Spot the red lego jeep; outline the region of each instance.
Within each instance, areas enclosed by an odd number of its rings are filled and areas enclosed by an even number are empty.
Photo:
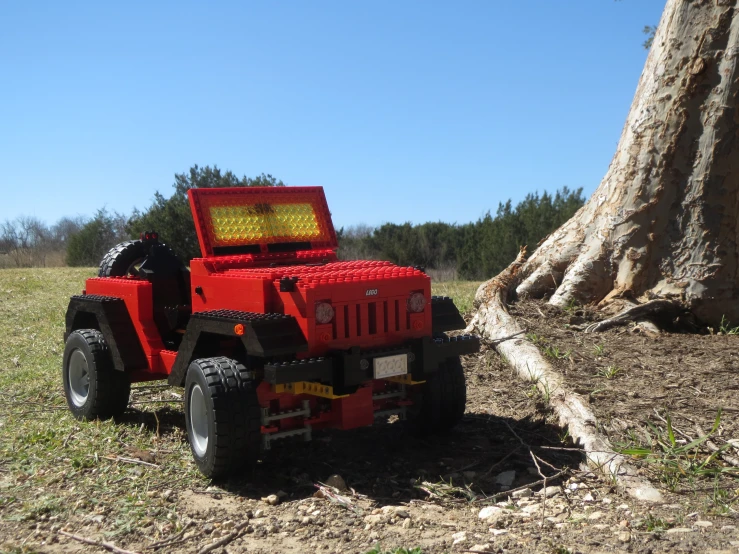
[[[191,259],[189,270],[153,232],[114,247],[101,261],[99,277],[88,279],[83,294],[71,298],[66,317],[63,382],[69,408],[77,419],[107,418],[121,414],[127,407],[132,382],[166,379],[171,385],[184,386],[186,426],[192,452],[199,469],[209,477],[223,476],[253,461],[276,440],[297,436],[309,441],[313,430],[328,428],[350,429],[371,424],[394,413],[423,432],[446,431],[458,422],[465,411],[466,387],[459,356],[479,350],[479,338],[469,335],[448,338],[443,332],[465,327],[462,318],[450,298],[430,296],[430,279],[422,270],[381,261],[337,261],[337,241],[322,187],[191,189],[188,194],[203,258]]]

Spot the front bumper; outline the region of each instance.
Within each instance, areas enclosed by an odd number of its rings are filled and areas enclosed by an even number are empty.
[[[357,347],[344,351],[333,351],[322,357],[297,360],[289,362],[264,364],[264,381],[274,385],[291,383],[301,381],[312,381],[332,386],[336,394],[351,393],[359,385],[373,379],[372,362],[374,358],[403,354],[408,355],[408,373],[413,381],[423,381],[438,370],[440,364],[449,358],[480,351],[480,338],[474,335],[462,335],[453,337],[447,337],[414,339],[395,347],[362,351]]]

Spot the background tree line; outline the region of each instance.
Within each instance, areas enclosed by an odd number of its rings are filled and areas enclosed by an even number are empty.
[[[569,219],[584,203],[581,189],[572,191],[565,187],[552,195],[546,192],[530,194],[513,208],[512,201],[500,203],[494,215],[489,212],[475,222],[461,225],[433,222],[418,225],[386,223],[378,227],[358,226],[338,230],[341,259],[377,258],[389,260],[402,265],[420,265],[430,270],[435,276],[446,279],[456,278],[474,280],[488,278],[502,270],[514,259],[522,245],[536,246],[542,239]]]
[[[494,215],[489,212],[476,222],[459,225],[440,222],[431,222],[417,225],[388,223],[375,227],[360,225],[337,230],[340,259],[386,259],[398,264],[425,266],[437,279],[482,279],[501,271],[517,254],[520,246],[526,244],[532,247],[567,220],[583,205],[582,189],[571,191],[565,187],[554,194],[530,194],[514,207],[510,200],[499,205]],[[137,237],[143,230],[156,230],[178,255],[187,260],[201,255],[187,198],[187,189],[241,186],[284,186],[283,182],[268,174],[262,174],[254,178],[237,176],[229,171],[195,165],[187,173],[175,174],[174,192],[168,199],[157,191],[150,206],[143,211],[135,210],[129,217],[102,209],[91,218],[63,218],[53,225],[47,225],[35,218],[22,217],[0,224],[0,266],[28,267],[53,265],[96,266],[107,251],[118,242]]]

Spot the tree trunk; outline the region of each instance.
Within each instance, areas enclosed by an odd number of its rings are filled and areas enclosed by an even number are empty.
[[[607,301],[623,293],[641,299],[660,297],[681,300],[702,320],[715,323],[723,316],[739,324],[737,285],[739,266],[739,113],[737,109],[739,37],[739,15],[735,0],[668,0],[613,160],[597,191],[572,219],[547,238],[524,265],[519,277],[517,294],[539,296],[554,291],[549,303],[559,306]]]

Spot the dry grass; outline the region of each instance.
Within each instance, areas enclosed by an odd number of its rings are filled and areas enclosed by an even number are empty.
[[[208,484],[196,471],[191,461],[180,412],[160,403],[137,404],[120,422],[77,422],[68,412],[61,385],[61,358],[63,351],[64,316],[69,296],[80,293],[85,279],[95,273],[90,268],[0,270],[0,449],[0,526],[37,521],[75,522],[79,525],[101,522],[113,537],[134,530],[153,538],[168,534],[181,525],[178,515],[161,491],[175,486],[204,487]],[[131,401],[172,399],[169,388],[134,388]],[[156,467],[117,461],[118,456],[134,459],[143,451],[153,454]],[[0,552],[4,546],[0,537]]]
[[[435,295],[447,296],[453,299],[460,312],[464,314],[469,313],[473,310],[473,303],[476,292],[481,283],[476,281],[448,281],[444,282],[432,282],[432,293]]]

